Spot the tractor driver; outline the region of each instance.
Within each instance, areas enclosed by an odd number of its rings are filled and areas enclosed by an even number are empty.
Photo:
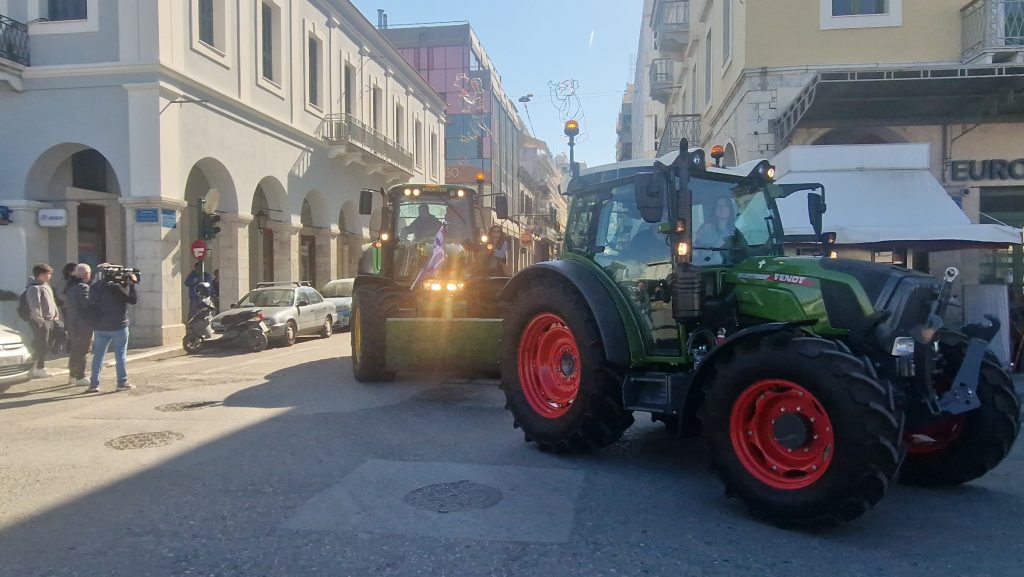
[[[693,241],[693,263],[698,266],[727,264],[732,261],[741,260],[748,246],[742,234],[736,227],[736,212],[733,198],[726,196],[708,197],[703,204],[704,222],[695,234]]]
[[[442,222],[437,218],[431,214],[429,205],[425,204],[419,204],[419,215],[408,225],[403,228],[401,234],[405,237],[412,236],[414,242],[429,240],[433,239],[442,226]]]

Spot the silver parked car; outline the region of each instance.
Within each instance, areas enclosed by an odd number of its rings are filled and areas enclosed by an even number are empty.
[[[269,331],[269,338],[284,346],[292,346],[299,335],[316,334],[323,338],[331,337],[337,313],[334,305],[325,301],[322,295],[306,282],[283,282],[279,283],[260,283],[237,303],[231,305],[231,309],[252,307],[261,308]],[[219,314],[212,319],[211,325],[214,332],[220,333],[224,330],[222,321],[224,316],[231,313],[230,309]]]
[[[323,288],[321,292],[326,301],[333,303],[336,311],[335,322],[335,329],[345,329],[349,327],[351,313],[352,297],[352,291],[355,278],[346,278],[333,280],[327,283]]]
[[[32,356],[20,334],[12,328],[0,324],[0,384],[10,384],[28,380],[33,366]]]

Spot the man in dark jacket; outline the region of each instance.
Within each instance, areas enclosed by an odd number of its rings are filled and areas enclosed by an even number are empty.
[[[91,267],[87,264],[82,263],[77,265],[68,281],[65,291],[65,306],[66,312],[65,325],[68,333],[69,347],[69,384],[82,385],[92,384],[85,374],[86,366],[86,358],[92,338],[92,325],[88,300],[90,291]]]
[[[136,287],[138,278],[130,274],[123,285],[104,278],[92,285],[89,296],[88,302],[94,316],[93,353],[90,387],[87,392],[94,393],[99,391],[100,377],[104,357],[108,348],[112,346],[115,357],[118,391],[133,389],[133,385],[128,382],[126,368],[126,357],[129,334],[128,325],[127,305],[134,305],[138,301]]]

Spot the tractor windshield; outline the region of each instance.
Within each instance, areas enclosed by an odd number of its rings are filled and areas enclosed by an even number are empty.
[[[699,266],[733,265],[749,257],[773,254],[774,248],[781,239],[781,229],[778,218],[772,209],[764,185],[748,179],[715,180],[709,173],[708,177],[692,178],[690,182],[692,197],[693,264]]]
[[[394,218],[395,244],[395,278],[406,279],[414,278],[433,255],[436,239],[440,237],[445,248],[445,258],[441,269],[452,269],[459,267],[466,247],[472,244],[477,235],[474,231],[474,217],[470,200],[464,199],[425,195],[417,197],[403,197],[396,204]],[[459,275],[453,269],[452,274]]]

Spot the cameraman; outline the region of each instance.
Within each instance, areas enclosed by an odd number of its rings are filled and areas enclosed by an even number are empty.
[[[95,320],[93,324],[94,331],[93,356],[89,393],[99,392],[100,374],[107,348],[112,346],[115,357],[117,380],[116,390],[121,391],[135,388],[127,381],[126,357],[129,334],[128,325],[127,305],[134,305],[138,301],[136,287],[139,279],[134,272],[117,267],[97,268],[101,273],[101,280],[94,284],[89,293],[88,302]]]

